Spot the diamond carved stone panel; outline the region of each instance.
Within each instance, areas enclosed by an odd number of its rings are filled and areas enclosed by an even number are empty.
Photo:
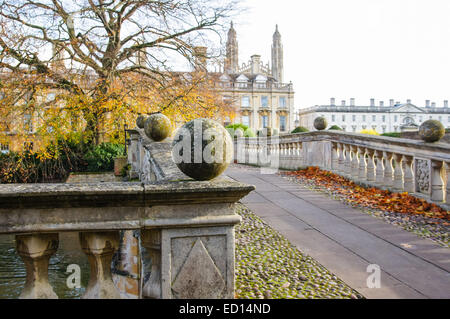
[[[172,285],[172,290],[176,299],[217,299],[221,298],[225,287],[225,282],[218,268],[217,268],[202,241],[199,238],[194,245]]]

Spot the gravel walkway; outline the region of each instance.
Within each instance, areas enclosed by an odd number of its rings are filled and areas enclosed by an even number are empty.
[[[286,239],[243,205],[237,203],[237,213],[242,216],[243,221],[236,229],[236,297],[242,299],[362,299],[363,297],[310,257],[303,254]]]
[[[407,231],[414,233],[420,237],[429,239],[437,243],[443,247],[450,248],[450,236],[449,238],[450,228],[448,221],[419,215],[394,213],[394,212],[385,211],[370,209],[360,205],[351,205],[345,196],[333,192],[323,186],[317,184],[312,180],[279,174],[284,178],[288,180],[299,184],[311,190],[327,194],[329,196],[334,199],[342,202],[365,213],[382,220],[388,223],[402,228]]]

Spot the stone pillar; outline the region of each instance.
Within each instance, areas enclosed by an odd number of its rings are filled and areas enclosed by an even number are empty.
[[[131,166],[130,174],[130,178],[135,179],[135,178],[139,178],[139,172],[140,162],[139,164],[140,159],[138,146],[139,142],[139,134],[134,133],[130,133],[130,145],[128,151],[128,162]]]
[[[403,191],[404,186],[404,182],[403,177],[404,177],[403,170],[402,161],[403,163],[403,155],[401,154],[394,154],[393,156],[394,162],[395,160],[394,177],[393,186],[395,190],[402,191]]]
[[[431,163],[431,200],[434,201],[440,202],[444,201],[444,184],[442,174],[443,176],[443,163],[442,161],[438,161],[432,160]]]
[[[361,182],[365,182],[367,179],[367,169],[366,156],[365,158],[366,153],[366,149],[363,147],[358,147],[358,152],[360,157],[359,160],[359,171],[358,178]]]
[[[393,168],[392,164],[393,154],[388,152],[384,152],[385,163],[386,163],[384,171],[384,185],[388,188],[392,187],[393,185]]]
[[[21,299],[58,299],[58,297],[49,283],[48,278],[48,269],[50,257],[56,253],[59,243],[58,234],[33,234],[29,235],[16,235],[16,250],[18,254],[22,259],[25,265],[27,274],[25,285],[19,297]]]
[[[412,165],[414,160],[412,156],[404,156],[405,169],[404,174],[404,191],[408,192],[409,193],[414,193],[415,191],[415,183],[413,170]]]
[[[358,180],[359,174],[359,168],[358,151],[358,147],[356,146],[351,146],[352,155],[351,170],[350,174],[352,179],[354,180]]]
[[[384,160],[383,162],[384,153],[381,151],[377,151],[375,152],[376,160],[376,184],[379,186],[383,186],[384,184]]]
[[[145,247],[150,257],[151,261],[151,272],[148,281],[144,283],[143,292],[143,297],[151,299],[162,299],[161,282],[161,230],[147,230],[142,232],[142,236],[141,238],[143,247]]]
[[[80,233],[80,243],[83,250],[87,256],[90,264],[90,278],[88,286],[83,296],[83,299],[120,299],[120,294],[113,282],[111,272],[111,263],[114,253],[118,247],[119,243],[119,233],[116,231],[110,231],[108,232],[88,232]]]
[[[370,182],[375,182],[375,178],[376,174],[375,175],[375,170],[376,164],[375,166],[375,161],[374,157],[375,151],[371,149],[367,149],[368,160],[367,161],[367,181]]]
[[[331,145],[331,171],[337,173],[339,172],[339,144],[334,142],[332,142]]]
[[[446,203],[449,204],[450,204],[450,163],[446,163],[447,176],[446,193]]]

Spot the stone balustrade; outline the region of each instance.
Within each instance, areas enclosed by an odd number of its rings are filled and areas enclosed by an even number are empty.
[[[121,255],[127,255],[151,266],[150,274],[138,276],[138,298],[201,298],[234,298],[234,227],[242,219],[235,213],[234,204],[255,188],[223,178],[208,182],[193,181],[182,174],[171,160],[170,143],[151,143],[139,130],[130,131],[129,156],[132,176],[141,178],[139,182],[72,184],[50,184],[0,185],[0,234],[16,234],[16,251],[25,263],[27,274],[26,282],[21,293],[20,298],[58,298],[48,280],[49,259],[57,251],[59,234],[63,232],[79,232],[80,247],[87,256],[91,266],[90,280],[83,298],[113,298],[128,297],[126,292],[111,270],[111,262],[117,250],[122,249]],[[131,252],[127,245],[118,245],[126,239],[131,239],[137,231],[139,235],[137,249]],[[145,260],[141,251],[144,246],[151,260]]]
[[[348,178],[358,183],[370,186],[374,186],[398,192],[407,192],[438,204],[448,209],[450,202],[450,184],[448,180],[450,176],[450,145],[445,143],[431,143],[415,140],[384,137],[334,131],[317,131],[313,132],[285,135],[269,138],[240,138],[235,140],[235,160],[239,163],[268,167],[275,169],[284,169],[291,170],[313,166],[317,166]]]

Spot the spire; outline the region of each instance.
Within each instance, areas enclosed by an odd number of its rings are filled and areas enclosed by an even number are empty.
[[[230,28],[228,32],[228,38],[226,46],[226,51],[225,72],[228,73],[237,73],[238,71],[238,64],[239,66],[238,57],[238,49],[237,34],[234,28],[234,25],[232,21],[231,24]]]
[[[272,75],[279,83],[283,82],[283,75],[284,71],[283,62],[283,48],[281,39],[281,35],[278,28],[278,25],[276,25],[276,29],[274,35],[273,33],[272,55]]]

